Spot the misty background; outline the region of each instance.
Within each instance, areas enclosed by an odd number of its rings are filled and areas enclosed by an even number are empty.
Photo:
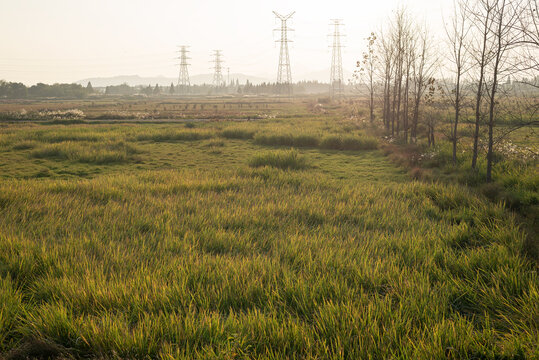
[[[256,83],[276,80],[279,49],[277,41],[278,32],[272,31],[279,26],[272,12],[286,13],[297,11],[289,25],[296,31],[291,33],[290,53],[293,81],[315,80],[328,82],[331,56],[329,19],[335,18],[344,19],[344,33],[343,66],[345,80],[349,79],[356,63],[365,47],[365,38],[380,27],[396,8],[403,5],[412,10],[418,20],[427,23],[434,37],[444,36],[443,19],[451,13],[452,2],[448,0],[381,0],[374,2],[333,1],[329,2],[240,0],[226,1],[209,0],[194,2],[161,0],[153,1],[98,0],[90,2],[75,0],[23,0],[9,2],[3,1],[0,16],[0,30],[4,35],[0,47],[0,79],[23,82],[28,85],[37,83],[76,82],[83,84],[90,80],[95,87],[125,83],[133,85],[150,83],[164,85],[178,80],[178,45],[190,45],[190,71],[192,84],[211,83],[211,50],[222,49],[224,57],[223,74],[226,81],[229,70],[231,79]]]

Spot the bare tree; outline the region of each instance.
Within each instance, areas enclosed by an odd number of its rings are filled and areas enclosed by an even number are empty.
[[[457,165],[457,158],[458,128],[461,111],[463,107],[462,81],[464,76],[468,69],[468,53],[466,48],[468,39],[467,39],[470,29],[465,8],[463,2],[454,2],[454,10],[453,17],[449,26],[446,26],[447,43],[449,47],[450,53],[449,59],[452,65],[452,71],[455,76],[453,89],[447,89],[454,111],[454,117],[450,137],[452,144],[452,159],[454,164]]]
[[[436,92],[436,82],[434,78],[429,78],[425,87],[427,91],[426,91],[424,100],[427,105],[427,115],[425,123],[427,128],[427,134],[428,146],[435,146],[435,134],[437,122],[441,115],[439,107],[441,104],[435,102]],[[439,85],[438,90],[442,90]]]
[[[383,119],[387,134],[389,133],[392,116],[391,106],[391,99],[392,95],[391,90],[391,83],[394,71],[394,49],[392,45],[390,36],[382,29],[380,32],[380,39],[378,43],[377,50],[378,55],[377,56],[380,61],[381,67],[380,72],[381,72],[380,76],[383,81]]]
[[[476,34],[476,42],[471,48],[471,53],[474,60],[478,78],[476,86],[475,99],[475,126],[473,138],[472,168],[476,170],[479,146],[479,135],[482,116],[481,108],[483,99],[484,83],[486,67],[490,60],[489,44],[493,19],[494,5],[491,3],[496,0],[476,0],[476,2],[466,6],[466,11],[468,15]]]
[[[524,2],[520,15],[519,20],[515,25],[517,31],[520,35],[516,42],[521,48],[521,60],[517,65],[515,70],[520,73],[532,77],[527,81],[520,81],[539,89],[539,4],[539,0],[530,0]]]
[[[375,80],[377,56],[375,52],[375,48],[376,34],[372,31],[370,35],[367,39],[367,50],[363,53],[361,61],[358,61],[356,67],[359,69],[354,72],[354,77],[361,85],[365,85],[367,89],[369,98],[369,118],[371,123],[373,123],[374,119]]]
[[[519,34],[515,30],[521,14],[521,8],[518,0],[513,0],[509,1],[505,0],[497,0],[494,4],[494,18],[493,16],[494,26],[492,31],[493,37],[493,62],[491,71],[492,76],[492,80],[489,91],[488,142],[486,179],[489,183],[492,179],[493,152],[494,136],[496,98],[500,76],[503,70],[508,53],[518,42]],[[484,2],[489,0],[480,0]]]
[[[408,143],[409,126],[409,107],[410,89],[411,75],[412,64],[415,59],[416,53],[416,48],[417,36],[411,31],[406,38],[405,49],[405,66],[406,70],[404,92],[404,102],[403,119],[404,141],[406,143]]]
[[[404,75],[408,39],[411,26],[411,21],[405,8],[401,8],[396,13],[394,21],[394,27],[393,31],[394,41],[397,51],[395,61],[396,59],[396,74],[394,86],[396,101],[395,118],[397,136],[400,132],[401,122],[401,109],[403,93],[402,92],[402,87]],[[392,124],[392,134],[394,134],[394,124]]]
[[[383,59],[384,68],[382,77],[384,85],[384,107],[383,111],[386,128],[393,135],[400,135],[402,129],[404,137],[404,142],[408,142],[410,132],[414,132],[409,122],[410,114],[410,104],[411,90],[414,84],[415,68],[417,55],[416,48],[422,29],[416,27],[413,20],[405,8],[399,8],[389,21],[390,26],[387,30],[381,32],[380,46],[377,47],[379,59]],[[416,98],[414,95],[414,104]]]
[[[433,41],[429,38],[427,28],[424,27],[417,30],[419,37],[417,43],[417,47],[415,55],[415,61],[411,62],[412,70],[412,86],[413,106],[412,113],[411,136],[412,143],[416,141],[422,101],[426,95],[426,91],[429,90],[429,87],[434,86],[434,74],[438,63],[438,59],[435,55],[435,51],[433,47]]]

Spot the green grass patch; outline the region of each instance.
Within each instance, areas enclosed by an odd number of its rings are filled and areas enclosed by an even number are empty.
[[[23,140],[14,144],[12,147],[13,150],[26,150],[33,149],[39,145],[34,141]]]
[[[348,150],[352,151],[367,150],[373,150],[378,148],[378,142],[376,138],[371,137],[345,136],[330,135],[323,138],[320,143],[320,148],[334,150]]]
[[[136,160],[135,154],[141,152],[134,146],[124,142],[109,142],[97,145],[89,143],[72,142],[67,141],[61,143],[45,145],[34,150],[30,153],[33,158],[43,159],[68,160],[83,163],[96,164],[103,165],[107,164],[124,163]]]
[[[303,134],[295,135],[291,134],[265,133],[257,133],[254,138],[254,142],[259,145],[274,146],[302,147],[316,147],[319,142],[318,138],[314,135]]]
[[[180,130],[164,129],[162,130],[149,130],[143,133],[136,135],[135,139],[138,141],[167,142],[184,141],[195,141],[207,139],[214,137],[214,133],[207,131],[188,131]]]
[[[227,128],[221,132],[221,136],[228,139],[241,139],[246,140],[251,139],[255,136],[255,132],[256,131],[247,129],[241,128]]]
[[[295,170],[304,169],[308,167],[308,163],[306,157],[300,154],[295,150],[281,150],[279,151],[269,151],[260,153],[255,155],[249,159],[249,165],[252,167],[259,167],[268,166],[276,168],[285,169],[290,169]]]
[[[327,151],[319,145],[293,150],[261,148],[259,143],[219,135],[226,128],[248,129],[259,134],[316,134],[316,139],[335,138],[330,148],[346,149],[344,138],[365,138],[342,116],[306,114],[299,101],[281,119],[266,118],[247,123],[200,120],[192,130],[179,123],[73,125],[3,124],[0,131],[0,356],[81,358],[180,359],[202,358],[335,359],[393,358],[412,359],[523,359],[536,357],[539,309],[537,264],[521,254],[526,245],[525,232],[509,209],[461,183],[417,183],[378,151]],[[482,191],[494,197],[512,187],[531,193],[538,187],[530,168],[506,168],[505,184]],[[106,151],[125,153],[127,161],[94,166],[102,160],[84,160],[88,153]],[[201,141],[153,140],[178,131],[216,135]],[[36,147],[16,150],[12,147],[26,140]],[[133,99],[129,105],[143,110],[145,100]],[[251,115],[265,111],[260,104],[252,103],[253,109]],[[185,107],[166,103],[167,108],[185,112]],[[306,166],[308,171],[283,170]],[[147,140],[137,142],[137,136],[149,136]],[[531,174],[521,180],[519,174]]]
[[[310,134],[296,134],[262,133],[257,133],[254,138],[254,142],[259,145],[276,146],[281,146],[314,148],[318,148],[332,150],[347,150],[351,151],[368,150],[372,150],[377,149],[378,145],[377,139],[373,137],[363,136],[351,136],[329,135],[321,137]]]

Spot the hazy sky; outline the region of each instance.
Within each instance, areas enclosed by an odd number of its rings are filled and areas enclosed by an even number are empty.
[[[434,34],[442,34],[442,14],[448,15],[452,0],[332,0],[328,1],[310,0],[227,0],[90,0],[0,0],[0,79],[31,84],[38,82],[72,82],[83,78],[120,75],[165,76],[176,77],[178,73],[176,55],[177,45],[191,45],[190,74],[210,73],[210,54],[213,49],[223,49],[225,68],[230,67],[230,72],[266,77],[274,80],[276,76],[279,48],[275,41],[279,33],[271,31],[278,26],[271,10],[283,13],[297,11],[290,25],[295,29],[291,36],[294,41],[290,47],[293,80],[300,80],[303,74],[329,68],[330,56],[329,19],[334,18],[343,19],[346,36],[344,40],[343,67],[351,72],[364,47],[364,39],[372,30],[376,30],[399,5],[406,5],[418,19],[428,22]]]

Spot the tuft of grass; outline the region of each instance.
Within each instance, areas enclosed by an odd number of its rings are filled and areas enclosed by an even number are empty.
[[[26,357],[165,359],[217,358],[330,359],[397,358],[410,359],[536,359],[539,310],[538,276],[535,263],[521,253],[534,251],[517,219],[499,202],[492,203],[463,184],[412,182],[379,151],[357,153],[308,149],[309,171],[284,171],[271,165],[251,168],[246,164],[258,147],[250,141],[232,141],[220,136],[199,142],[166,143],[155,141],[140,144],[151,160],[140,164],[94,167],[70,161],[59,163],[31,158],[27,155],[48,145],[68,145],[85,153],[144,134],[187,131],[182,124],[135,124],[57,127],[0,123],[0,357]],[[267,134],[301,134],[312,130],[317,139],[337,134],[355,137],[329,115],[299,116],[302,104],[279,119],[267,118],[253,123],[197,122],[197,133],[242,126]],[[510,189],[521,191],[523,197],[538,191],[535,168],[502,167],[499,162],[495,169],[503,189],[484,189],[497,199]],[[18,142],[31,140],[39,145],[33,150],[17,152],[11,149]],[[147,105],[138,98],[128,105],[142,112]],[[31,176],[41,169],[50,169],[51,175],[40,179]],[[223,156],[212,156],[210,151],[223,148]],[[328,113],[339,110],[331,104],[323,107]],[[252,108],[251,116],[266,110]],[[56,141],[72,136],[72,142]],[[438,168],[426,169],[435,176]]]
[[[45,145],[31,152],[31,156],[35,158],[46,159],[67,160],[84,163],[104,165],[105,164],[124,163],[136,160],[134,154],[141,152],[133,145],[123,142],[109,142],[101,144],[77,143],[68,141],[63,143],[49,144]]]
[[[228,139],[239,139],[246,140],[251,139],[255,136],[255,131],[241,128],[227,128],[221,132],[221,136]]]
[[[377,148],[378,142],[375,137],[357,136],[351,136],[329,135],[320,139],[318,136],[310,134],[296,134],[264,133],[258,133],[254,138],[254,143],[261,145],[278,146],[301,147],[306,147],[327,149],[336,150],[348,150],[352,151],[365,150],[373,150]]]
[[[204,144],[205,146],[213,148],[216,147],[223,147],[225,146],[225,142],[224,141],[213,139],[215,140],[210,140]]]
[[[378,146],[378,142],[376,138],[370,137],[346,136],[329,135],[323,138],[320,143],[320,147],[324,149],[339,150],[349,150],[353,151],[364,150],[375,150]]]
[[[166,130],[150,130],[136,136],[137,141],[169,142],[180,141],[195,141],[207,139],[211,138],[215,135],[213,133],[206,131],[183,131],[164,129]]]
[[[12,148],[14,150],[24,150],[33,149],[39,145],[34,141],[22,141],[13,145]]]
[[[279,146],[300,147],[314,147],[318,146],[319,140],[316,136],[307,134],[302,134],[296,135],[290,134],[268,133],[270,134],[262,133],[258,133],[254,138],[254,142],[259,145]]]
[[[290,150],[272,151],[260,153],[253,156],[249,161],[249,165],[252,167],[259,167],[268,166],[283,169],[294,169],[292,170],[304,169],[308,166],[306,158],[298,153],[296,150]]]

